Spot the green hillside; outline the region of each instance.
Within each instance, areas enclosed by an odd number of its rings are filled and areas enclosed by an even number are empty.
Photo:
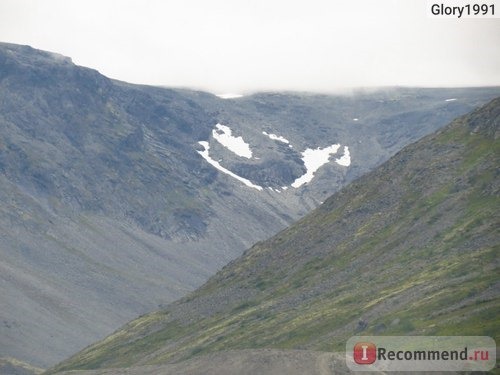
[[[373,172],[361,178],[328,199],[320,208],[267,241],[258,243],[223,269],[198,290],[164,310],[140,317],[104,340],[78,353],[52,370],[85,369],[175,362],[205,353],[231,349],[256,348],[309,349],[327,351],[341,351],[349,337],[356,334],[399,335],[485,335],[500,339],[500,284],[498,275],[500,184],[498,167],[500,163],[500,98],[457,120],[442,130],[407,147]]]

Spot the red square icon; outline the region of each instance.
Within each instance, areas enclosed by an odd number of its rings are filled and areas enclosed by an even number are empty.
[[[354,361],[358,364],[373,364],[376,360],[376,347],[373,343],[365,342],[360,342],[355,344],[353,351],[353,357]]]

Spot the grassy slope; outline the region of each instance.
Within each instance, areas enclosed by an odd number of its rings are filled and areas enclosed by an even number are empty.
[[[84,368],[117,367],[178,361],[201,353],[240,348],[302,348],[331,351],[341,349],[348,337],[356,334],[467,335],[488,335],[500,340],[498,261],[498,209],[500,201],[498,172],[500,145],[497,138],[500,115],[500,98],[479,110],[458,119],[441,131],[407,147],[379,168],[330,198],[317,210],[269,240],[255,245],[213,277],[200,289],[165,310],[144,316],[128,324],[111,336],[79,353],[57,366],[54,370]]]

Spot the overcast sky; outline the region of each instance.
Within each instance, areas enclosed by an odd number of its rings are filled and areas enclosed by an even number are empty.
[[[161,0],[0,0],[0,40],[57,52],[71,57],[75,63],[93,68],[110,77],[136,83],[204,89],[216,93],[236,93],[260,90],[301,90],[329,92],[348,87],[367,87],[392,85],[447,86],[500,85],[500,19],[439,19],[427,17],[427,0]]]

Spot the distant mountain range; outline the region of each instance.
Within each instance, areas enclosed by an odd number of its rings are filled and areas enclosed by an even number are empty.
[[[108,334],[130,319],[163,306],[201,285],[206,279],[257,241],[262,241],[296,221],[348,183],[375,168],[403,147],[500,94],[500,88],[434,89],[394,88],[348,95],[318,95],[303,93],[263,93],[227,99],[201,92],[135,85],[108,79],[92,69],[75,66],[68,57],[23,46],[0,43],[0,283],[0,357],[13,357],[43,368],[53,364]]]
[[[199,289],[164,309],[138,318],[106,338],[65,361],[48,373],[73,369],[106,369],[91,374],[117,374],[122,372],[108,368],[130,367],[130,374],[149,373],[145,370],[162,369],[162,373],[202,374],[203,364],[213,372],[215,362],[223,374],[227,367],[253,373],[243,366],[276,366],[276,373],[287,374],[287,364],[308,360],[312,374],[331,373],[329,368],[322,372],[317,368],[322,352],[342,352],[349,337],[356,335],[457,335],[490,336],[499,341],[498,311],[500,307],[499,252],[500,156],[500,97],[468,115],[458,118],[445,128],[407,147],[372,172],[358,179],[328,199],[316,210],[270,239],[255,245],[225,267]],[[288,350],[284,352],[261,352],[265,348]],[[253,365],[247,362],[249,355],[259,359]],[[339,358],[331,354],[325,358],[330,363]],[[283,361],[284,353],[288,353],[287,361]]]

